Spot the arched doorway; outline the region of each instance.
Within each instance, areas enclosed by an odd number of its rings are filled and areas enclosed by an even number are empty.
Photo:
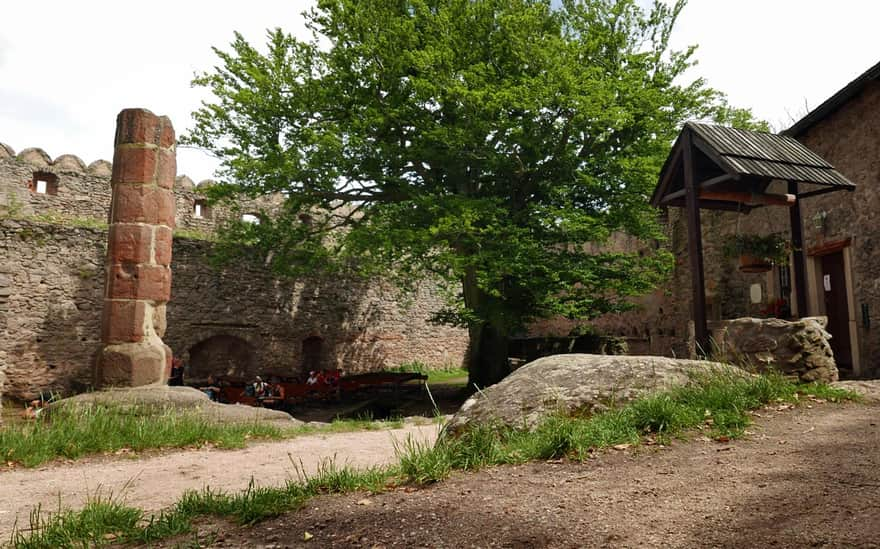
[[[323,349],[323,339],[318,336],[311,336],[303,340],[302,345],[302,371],[307,372],[314,370],[321,370],[323,367],[322,353]]]
[[[190,358],[188,371],[186,373],[187,377],[198,379],[206,378],[209,374],[237,377],[246,377],[250,375],[254,360],[254,351],[252,346],[246,341],[238,337],[229,335],[215,335],[204,340],[191,347],[189,351]]]

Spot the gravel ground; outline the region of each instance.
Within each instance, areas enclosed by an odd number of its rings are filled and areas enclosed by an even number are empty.
[[[198,537],[204,546],[237,547],[732,547],[880,547],[880,410],[877,406],[814,404],[808,407],[761,410],[747,438],[723,444],[697,436],[669,447],[651,447],[605,452],[585,463],[549,462],[494,468],[474,474],[463,474],[424,489],[399,489],[378,495],[362,494],[323,497],[312,500],[305,509],[245,529],[222,521],[201,522]],[[193,536],[167,542],[166,546],[192,542]]]

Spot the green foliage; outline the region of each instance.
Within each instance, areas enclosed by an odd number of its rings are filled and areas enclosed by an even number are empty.
[[[789,241],[783,233],[774,233],[769,235],[745,234],[732,235],[726,239],[723,250],[726,257],[736,257],[742,255],[750,255],[776,264],[783,265],[788,263],[789,249]]]
[[[628,297],[650,291],[671,269],[671,255],[651,244],[661,236],[648,201],[670,145],[684,120],[702,117],[748,125],[750,113],[730,106],[701,80],[682,84],[682,75],[692,64],[693,49],[670,51],[669,34],[683,4],[657,2],[644,10],[636,0],[565,0],[556,8],[547,0],[323,0],[305,16],[314,37],[303,41],[278,29],[269,32],[266,50],[262,52],[237,35],[228,51],[215,49],[220,65],[193,81],[215,95],[194,114],[195,125],[183,142],[208,149],[222,161],[221,176],[227,183],[210,188],[212,199],[280,193],[287,197],[280,213],[257,224],[234,223],[225,228],[218,254],[225,259],[248,256],[292,275],[345,268],[392,277],[405,286],[428,274],[444,280],[453,298],[434,320],[472,328],[472,374],[478,373],[491,347],[478,344],[484,326],[502,339],[534,319],[557,314],[580,319],[629,308]],[[644,253],[596,251],[618,230],[644,240]],[[494,361],[504,361],[503,351],[495,347]]]

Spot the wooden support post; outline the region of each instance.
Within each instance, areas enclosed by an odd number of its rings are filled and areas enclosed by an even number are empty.
[[[692,134],[690,129],[686,129],[682,137],[684,183],[686,194],[686,209],[688,232],[688,251],[693,293],[692,313],[695,327],[695,339],[698,354],[705,355],[710,352],[707,322],[704,280],[703,258],[699,204],[695,178],[692,150]]]
[[[800,206],[801,200],[796,200],[793,206],[789,209],[793,251],[794,272],[797,310],[799,318],[808,317],[807,306],[806,265],[804,251],[802,218]],[[788,193],[797,195],[798,187],[798,182],[788,181]]]

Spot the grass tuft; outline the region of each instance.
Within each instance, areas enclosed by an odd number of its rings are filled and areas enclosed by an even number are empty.
[[[76,459],[89,454],[125,451],[139,452],[145,449],[198,446],[210,443],[222,448],[236,448],[244,446],[249,439],[278,439],[286,436],[283,429],[264,423],[220,424],[190,412],[168,409],[122,407],[118,406],[90,405],[57,408],[33,422],[13,424],[0,429],[0,461],[15,462],[30,468],[57,458]]]

